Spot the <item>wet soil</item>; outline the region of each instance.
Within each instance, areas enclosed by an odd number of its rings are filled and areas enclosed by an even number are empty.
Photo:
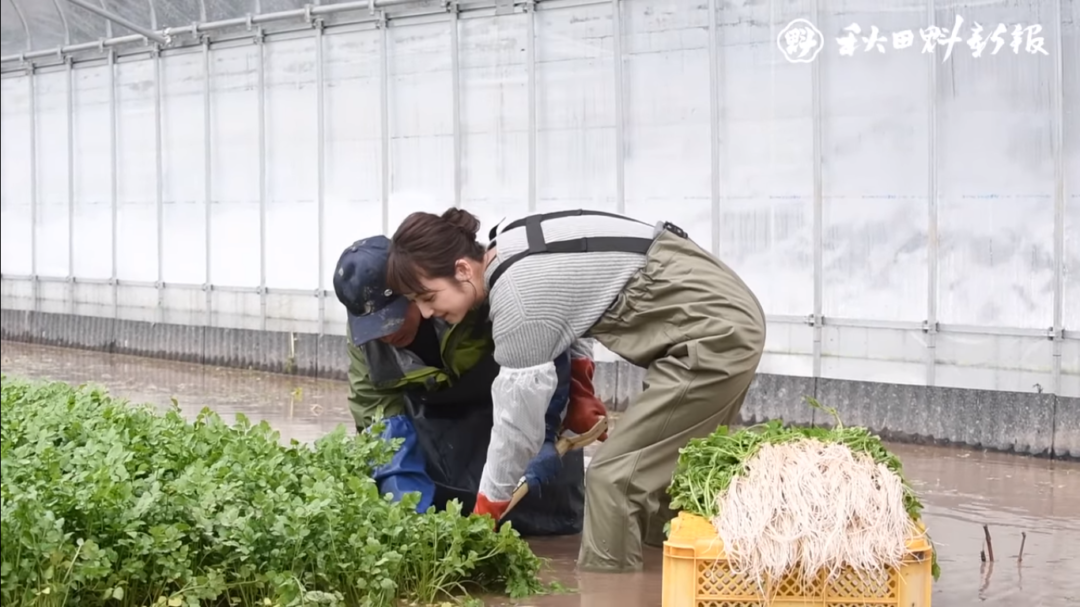
[[[933,607],[967,607],[978,604],[994,607],[1072,607],[1080,604],[1080,464],[968,450],[892,444],[924,503],[926,523],[939,551],[942,578],[934,585]],[[353,425],[346,403],[347,385],[339,382],[31,345],[2,341],[2,372],[78,383],[95,382],[132,401],[169,405],[174,397],[186,415],[194,415],[205,406],[228,418],[237,413],[268,422],[287,440],[312,441],[340,424]],[[578,537],[531,539],[536,553],[550,559],[553,578],[573,591],[568,594],[547,596],[520,603],[540,607],[651,607],[660,605],[662,559],[660,549],[647,549],[645,571],[633,574],[580,574],[575,571]],[[996,559],[993,564],[980,562],[984,524],[989,525]],[[1018,559],[1022,532],[1027,534],[1022,563]],[[488,599],[486,605],[512,604],[507,600]]]

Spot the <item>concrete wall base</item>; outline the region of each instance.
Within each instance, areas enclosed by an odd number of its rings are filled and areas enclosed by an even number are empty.
[[[865,426],[892,441],[957,445],[1057,459],[1080,460],[1080,399],[1043,394],[902,385],[819,378],[759,374],[741,413],[745,424],[780,418],[790,423],[828,425],[833,422],[826,412],[816,411],[803,402],[803,396],[813,396],[827,406],[836,408],[844,424]],[[2,339],[237,368],[345,380],[348,362],[344,336],[263,331],[155,323],[118,319],[5,309],[0,312],[0,334]],[[624,362],[598,362],[595,383],[598,394],[615,411],[625,410],[642,385],[644,370]]]

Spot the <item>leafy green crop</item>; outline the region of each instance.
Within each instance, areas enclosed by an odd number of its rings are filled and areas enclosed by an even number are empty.
[[[707,437],[692,440],[682,449],[668,492],[672,497],[671,508],[712,519],[719,514],[717,497],[726,491],[734,476],[745,473],[745,464],[763,444],[777,444],[811,438],[826,442],[841,442],[853,451],[869,454],[875,462],[883,464],[903,480],[905,509],[914,521],[920,520],[923,506],[904,477],[901,461],[886,449],[879,437],[862,427],[843,427],[835,409],[824,407],[813,398],[806,397],[811,406],[829,412],[837,422],[835,428],[785,426],[780,419],[732,432],[724,425]],[[934,577],[938,576],[935,550]]]
[[[471,590],[506,592],[517,598],[543,591],[537,576],[542,562],[508,524],[495,533],[488,518],[462,515],[456,501],[444,512],[415,513],[415,494],[395,505],[380,495],[371,477],[372,467],[387,462],[396,448],[374,435],[351,436],[341,427],[312,444],[280,445],[279,436],[265,422],[254,425],[240,415],[232,427],[206,409],[190,424],[174,409],[166,412],[110,398],[103,389],[55,383],[40,384],[2,376],[2,473],[0,536],[2,540],[1,603],[6,606],[83,606],[308,605],[369,606],[390,605],[399,596],[430,603],[443,593]]]

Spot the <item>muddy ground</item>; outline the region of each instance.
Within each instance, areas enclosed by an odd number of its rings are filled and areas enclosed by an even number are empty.
[[[1015,607],[1062,607],[1080,605],[1080,464],[956,449],[890,445],[904,462],[906,472],[926,505],[925,518],[938,550],[943,573],[933,592],[933,607]],[[341,423],[352,424],[345,400],[347,389],[344,383],[8,342],[2,342],[2,368],[5,373],[75,382],[93,381],[130,400],[168,405],[174,396],[187,415],[208,406],[226,417],[240,411],[254,420],[266,420],[287,439],[313,440]],[[551,559],[553,577],[576,592],[533,600],[521,604],[551,607],[659,607],[662,557],[659,549],[649,549],[644,573],[607,575],[577,574],[574,570],[578,537],[536,539],[531,542],[537,553]],[[997,561],[991,566],[980,561],[984,523],[990,526]],[[1027,536],[1022,563],[1017,560],[1023,531]]]

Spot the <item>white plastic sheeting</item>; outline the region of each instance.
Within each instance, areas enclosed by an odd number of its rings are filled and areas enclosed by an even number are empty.
[[[343,333],[343,312],[330,289],[329,272],[344,246],[370,233],[391,232],[408,213],[460,204],[483,216],[485,231],[508,214],[581,207],[625,212],[646,220],[669,219],[738,270],[758,294],[770,316],[766,372],[880,381],[1080,395],[1080,50],[1076,4],[1067,0],[927,4],[922,0],[877,2],[737,4],[683,0],[627,0],[586,4],[547,0],[530,13],[523,4],[480,5],[408,18],[389,10],[389,25],[381,29],[367,10],[336,15],[320,28],[298,18],[267,30],[239,28],[203,47],[191,36],[177,38],[158,55],[137,44],[99,52],[76,53],[73,67],[47,57],[32,77],[8,60],[3,81],[3,307],[129,317],[162,322]],[[57,35],[57,18],[82,10],[64,3],[2,0],[5,55],[129,33],[89,18]],[[154,29],[303,6],[288,2],[252,3],[133,1],[128,9],[105,0],[106,8]],[[821,31],[825,43],[810,63],[791,62],[782,47],[784,27],[803,18]],[[853,22],[868,41],[875,26],[885,42],[844,55],[839,42]],[[923,49],[931,21],[948,36],[960,17],[958,44]],[[991,43],[976,57],[975,23],[985,39],[1006,23],[1000,50]],[[1023,28],[1037,24],[1045,53],[1029,52]],[[910,48],[895,48],[905,29],[913,35]]]

